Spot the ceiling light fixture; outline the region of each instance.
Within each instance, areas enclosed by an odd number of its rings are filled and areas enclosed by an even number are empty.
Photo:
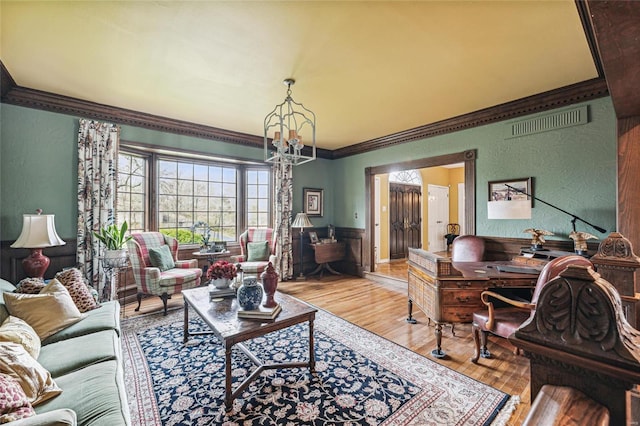
[[[264,122],[264,153],[266,162],[276,163],[280,162],[295,165],[302,164],[316,159],[316,121],[315,114],[300,103],[295,102],[291,96],[291,86],[296,83],[294,79],[289,78],[282,81],[287,87],[287,95],[283,103],[276,105],[273,111],[266,116]],[[303,130],[307,130],[306,137],[311,133],[310,145],[305,148],[302,138]],[[273,138],[270,142],[269,134],[273,130]]]

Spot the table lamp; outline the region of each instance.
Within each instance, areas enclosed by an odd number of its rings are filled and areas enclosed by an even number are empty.
[[[31,250],[31,254],[22,260],[22,265],[27,277],[42,278],[50,263],[50,259],[41,252],[43,248],[58,246],[66,244],[57,234],[55,227],[54,215],[42,215],[42,210],[38,209],[36,214],[23,214],[23,225],[21,233],[18,239],[9,247],[16,248],[27,248]]]
[[[313,227],[313,225],[310,221],[306,213],[300,211],[296,216],[291,226],[293,228],[300,228],[300,263],[300,275],[295,279],[300,280],[304,280],[305,278],[303,272],[303,229],[306,228]]]

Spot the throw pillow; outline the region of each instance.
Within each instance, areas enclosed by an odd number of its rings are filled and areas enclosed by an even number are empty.
[[[164,271],[175,268],[175,263],[168,245],[163,245],[156,248],[149,248],[149,256],[152,266],[157,267],[162,271]]]
[[[34,294],[38,294],[46,285],[43,279],[39,278],[26,278],[21,280],[16,287],[16,291],[15,292],[19,293]]]
[[[21,344],[33,358],[37,359],[39,355],[41,347],[41,342],[35,330],[24,321],[19,318],[10,315],[2,324],[0,327],[0,342],[11,342]]]
[[[42,340],[71,325],[81,320],[84,316],[75,305],[67,290],[55,277],[38,295],[11,293],[5,293],[4,298],[7,309],[11,315],[22,319],[30,325]]]
[[[0,424],[8,423],[14,421],[30,417],[36,414],[18,381],[9,375],[0,373]]]
[[[69,292],[71,297],[79,311],[83,313],[98,308],[99,306],[85,282],[82,272],[76,268],[70,268],[57,273],[55,278],[59,280]]]
[[[260,241],[258,242],[249,242],[247,245],[248,256],[247,260],[248,262],[263,261],[267,261],[269,257],[270,252],[269,241]]]
[[[47,370],[43,367],[25,350],[23,346],[15,343],[5,342],[0,344],[0,372],[8,375],[17,380],[27,397],[30,403],[34,406],[60,394],[62,391],[56,384]]]

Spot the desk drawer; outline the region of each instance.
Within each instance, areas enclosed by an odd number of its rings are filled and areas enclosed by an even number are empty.
[[[442,305],[445,306],[476,306],[474,307],[482,306],[481,297],[482,289],[474,290],[475,289],[463,290],[452,290],[448,289],[442,291]]]
[[[468,323],[472,322],[474,312],[478,311],[478,306],[446,306],[442,308],[442,318],[441,322],[453,322]]]

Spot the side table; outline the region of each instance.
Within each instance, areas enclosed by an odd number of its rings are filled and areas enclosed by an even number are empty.
[[[218,260],[223,259],[227,260],[231,258],[232,254],[228,251],[218,252],[204,252],[199,251],[191,253],[193,254],[191,255],[197,259],[205,259],[209,262],[209,266]],[[203,273],[206,277],[206,271],[207,273],[208,266],[203,266]]]
[[[346,244],[343,242],[335,242],[333,243],[321,243],[311,244],[311,246],[314,251],[314,259],[318,266],[310,275],[316,275],[319,271],[321,279],[325,269],[331,273],[336,275],[340,275],[340,273],[336,271],[330,266],[330,262],[342,261],[345,257]]]
[[[113,281],[113,277],[117,275],[120,269],[128,267],[128,257],[118,258],[111,258],[99,257],[105,274],[105,284],[102,291],[101,300],[105,301],[112,300],[114,288],[112,287]],[[122,292],[121,309],[122,316],[124,314],[124,307],[125,291]]]

